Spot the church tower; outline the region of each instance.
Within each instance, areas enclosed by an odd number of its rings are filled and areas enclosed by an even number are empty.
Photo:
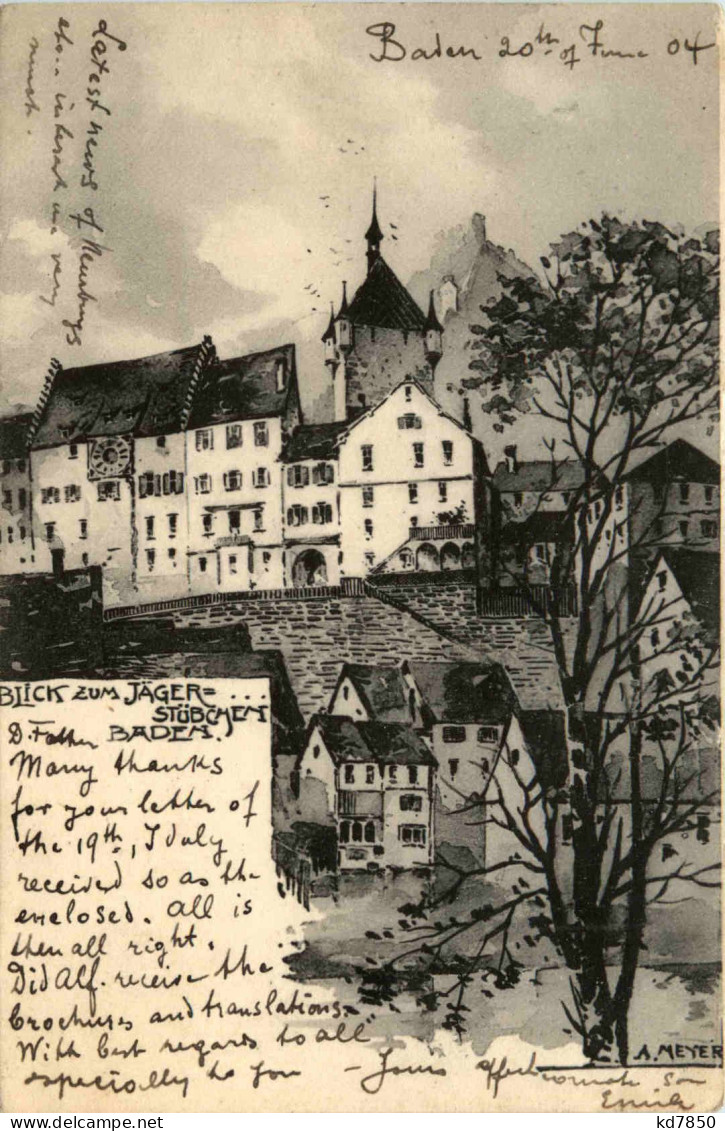
[[[374,188],[371,222],[365,234],[367,267],[366,277],[348,304],[346,282],[337,315],[331,307],[330,321],[322,339],[325,349],[325,364],[329,368],[333,383],[334,419],[338,421],[350,419],[379,402],[406,377],[414,377],[432,394],[435,368],[442,354],[442,328],[437,317],[432,293],[427,318],[382,256],[380,246],[384,236],[377,214],[377,192]]]

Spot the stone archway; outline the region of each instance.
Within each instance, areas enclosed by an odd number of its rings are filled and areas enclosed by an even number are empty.
[[[460,568],[460,551],[458,546],[452,542],[447,542],[442,546],[440,562],[441,570],[456,570]]]
[[[310,548],[299,554],[294,562],[292,570],[292,579],[294,587],[302,587],[326,585],[328,580],[326,562],[324,557],[318,550]]]
[[[475,568],[475,554],[474,547],[471,543],[465,542],[462,548],[462,557],[461,564],[463,569],[470,569]]]
[[[435,546],[429,543],[423,543],[418,548],[416,554],[416,569],[419,571],[436,571],[440,568],[438,552]]]

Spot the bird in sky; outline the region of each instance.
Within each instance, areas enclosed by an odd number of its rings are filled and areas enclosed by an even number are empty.
[[[328,195],[323,195],[319,196],[319,198],[320,200],[325,201],[330,199],[330,196]]]
[[[398,230],[397,229],[397,225],[393,223],[390,224],[391,228]]]

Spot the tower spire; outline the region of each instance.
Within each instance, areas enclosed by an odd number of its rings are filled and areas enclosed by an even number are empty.
[[[368,247],[367,252],[368,274],[379,257],[380,259],[380,242],[384,237],[377,218],[377,186],[375,177],[373,189],[373,200],[372,217],[371,222],[365,236]]]

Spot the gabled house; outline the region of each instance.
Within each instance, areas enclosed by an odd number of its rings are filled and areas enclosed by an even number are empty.
[[[317,714],[310,721],[306,742],[298,763],[297,775],[300,809],[305,822],[336,828],[339,871],[374,871],[389,868],[407,869],[430,868],[434,859],[433,801],[436,779],[436,763],[426,743],[407,724],[354,721],[344,716]]]

